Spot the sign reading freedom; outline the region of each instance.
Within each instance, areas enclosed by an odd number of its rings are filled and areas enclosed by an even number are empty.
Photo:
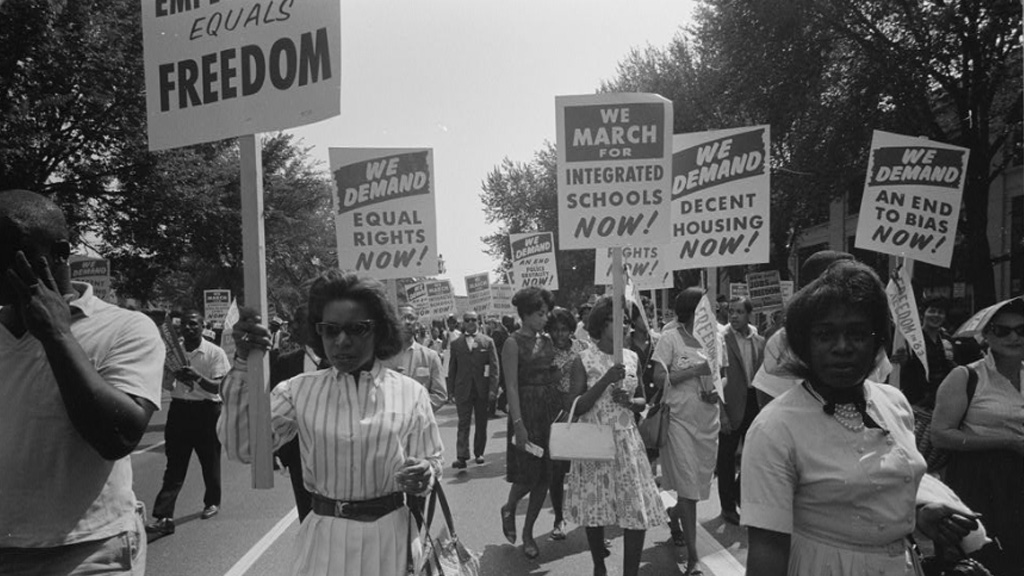
[[[340,4],[333,0],[246,0],[226,3],[219,0],[158,0],[142,3],[142,15],[149,149],[162,150],[243,135],[279,130],[308,124],[335,116],[340,113]]]

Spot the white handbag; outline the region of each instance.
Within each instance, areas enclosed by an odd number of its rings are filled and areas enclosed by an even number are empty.
[[[609,425],[573,422],[576,405],[579,400],[578,396],[573,402],[569,415],[568,423],[552,423],[549,442],[549,450],[550,458],[554,460],[570,460],[611,461],[615,459],[614,429]]]

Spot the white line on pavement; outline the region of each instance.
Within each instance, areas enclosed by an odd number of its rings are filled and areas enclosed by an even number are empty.
[[[270,531],[266,534],[240,559],[226,572],[224,576],[243,576],[267,550],[289,527],[298,517],[296,508],[292,508]]]
[[[132,455],[137,455],[152,451],[156,449],[165,444],[165,441],[160,441],[160,442],[139,450],[132,452]]]

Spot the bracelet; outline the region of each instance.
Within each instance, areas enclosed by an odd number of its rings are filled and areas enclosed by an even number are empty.
[[[522,418],[518,418],[512,421],[513,425],[517,424],[518,423],[522,423]]]

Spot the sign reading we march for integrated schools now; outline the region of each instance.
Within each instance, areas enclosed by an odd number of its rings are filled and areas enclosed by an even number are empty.
[[[558,175],[559,249],[586,249],[664,244],[670,240],[669,197],[671,186],[671,161],[672,103],[659,95],[631,93],[556,97]]]
[[[340,3],[335,0],[247,0],[224,2],[217,0],[156,0],[142,3],[142,14],[149,149],[160,150],[237,136],[277,130],[313,123],[339,114],[341,67]]]
[[[550,232],[536,232],[530,233],[509,235],[515,285],[519,288],[534,286],[540,287],[550,290],[558,290],[558,282],[554,240],[554,235]]]
[[[331,148],[329,152],[332,177],[335,183],[334,206],[339,268],[384,279],[435,275],[438,269],[432,153],[431,149],[355,149]]]
[[[952,256],[969,154],[967,149],[924,139],[878,131],[874,131],[864,194],[859,215],[855,245],[859,248],[913,259],[944,267],[949,267]]]
[[[666,256],[670,270],[764,263],[769,262],[770,160],[769,154],[770,132],[768,125],[677,135],[673,139],[673,183],[671,199],[672,248]]]

